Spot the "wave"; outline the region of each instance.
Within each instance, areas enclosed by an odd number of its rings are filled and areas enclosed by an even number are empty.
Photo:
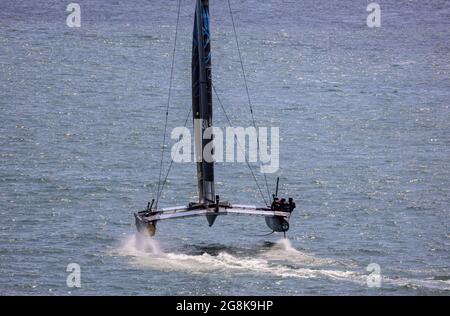
[[[117,255],[130,257],[133,264],[141,268],[147,268],[167,272],[175,271],[196,274],[208,274],[212,273],[231,274],[254,274],[282,278],[293,278],[304,279],[325,278],[336,281],[351,282],[363,286],[367,286],[367,279],[368,275],[353,265],[343,264],[335,260],[319,258],[313,255],[295,249],[288,239],[281,239],[274,243],[270,243],[261,251],[242,249],[230,248],[214,245],[208,250],[208,247],[198,247],[202,252],[197,251],[193,254],[173,252],[164,252],[156,239],[137,234],[128,237],[114,253]],[[382,286],[388,285],[397,287],[418,288],[425,288],[443,290],[450,290],[450,280],[394,278],[382,275]]]
[[[162,252],[159,243],[154,239],[137,234],[126,239],[118,250],[116,254],[130,257],[135,265],[145,268],[149,268],[164,271],[180,271],[190,273],[210,273],[217,272],[224,273],[261,274],[278,277],[313,278],[324,276],[334,279],[343,279],[354,278],[354,281],[365,282],[354,271],[344,271],[328,269],[318,269],[314,267],[335,263],[331,260],[316,258],[315,256],[304,253],[295,249],[287,239],[282,239],[273,244],[266,250],[252,257],[248,255],[242,257],[230,254],[225,250],[220,251],[215,255],[206,252],[196,255],[170,252],[166,253]]]

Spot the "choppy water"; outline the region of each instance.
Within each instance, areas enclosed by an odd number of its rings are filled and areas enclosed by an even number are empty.
[[[317,294],[448,295],[450,290],[450,112],[449,49],[450,4],[446,1],[379,1],[382,8],[382,28],[372,29],[365,26],[367,1],[232,1],[257,122],[262,126],[281,126],[281,193],[296,198],[298,206],[292,218],[288,242],[279,235],[255,237],[268,231],[262,219],[220,217],[211,229],[203,218],[160,223],[157,240],[135,240],[132,212],[144,207],[156,189],[176,13],[175,1],[80,1],[82,12],[81,29],[69,29],[65,24],[65,4],[60,1],[2,1],[0,10],[0,294],[252,294],[276,295]],[[236,125],[251,126],[229,15],[225,1],[211,1],[213,37],[213,73],[215,84]],[[194,1],[183,0],[169,129],[182,125],[190,107],[190,45]],[[245,164],[217,164],[217,189],[223,200],[244,203],[260,203],[259,195]],[[196,198],[195,165],[174,165],[161,206],[183,204]],[[67,265],[73,262],[81,265],[83,287],[76,289],[66,287]],[[383,280],[381,288],[368,288],[366,267],[371,263],[380,264]],[[227,126],[224,115],[216,106],[215,125]],[[272,187],[277,175],[267,176]]]

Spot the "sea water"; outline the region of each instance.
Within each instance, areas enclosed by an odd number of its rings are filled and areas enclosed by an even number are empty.
[[[231,1],[257,126],[280,127],[280,172],[266,175],[271,193],[274,189],[277,175],[280,179],[280,195],[294,198],[297,204],[286,239],[269,231],[262,218],[223,216],[210,229],[204,217],[158,223],[156,239],[136,238],[133,213],[144,208],[157,189],[176,17],[176,1],[82,1],[80,28],[66,26],[66,3],[59,1],[0,1],[0,295],[22,294],[233,295],[275,295],[328,294],[387,295],[450,294],[450,193],[449,26],[450,4],[446,1],[381,1],[381,27],[367,27],[367,1],[255,1]],[[252,126],[231,22],[226,1],[211,1],[212,53],[213,81],[234,126]],[[194,1],[182,1],[168,131],[183,125],[191,105],[190,62]],[[262,204],[261,196],[245,163],[217,163],[216,168],[216,190],[222,201],[245,204]],[[196,168],[194,163],[174,164],[160,202],[162,207],[186,204],[196,200]],[[72,263],[80,265],[80,288],[67,287],[67,268]],[[214,98],[214,125],[227,127],[225,115]],[[169,137],[163,167],[167,171],[171,141]],[[265,188],[263,175],[256,171],[259,184]]]

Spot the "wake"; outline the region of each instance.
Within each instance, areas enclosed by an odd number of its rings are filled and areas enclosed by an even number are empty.
[[[240,257],[231,254],[226,251],[221,251],[216,255],[212,255],[205,252],[199,255],[194,255],[179,253],[165,253],[161,251],[161,247],[155,239],[143,237],[137,234],[126,239],[116,253],[122,256],[129,256],[134,264],[141,267],[164,271],[180,271],[190,273],[209,273],[218,272],[226,274],[262,274],[276,277],[313,278],[324,276],[329,278],[341,280],[353,279],[356,283],[359,277],[355,272],[324,269],[318,269],[317,267],[333,264],[334,261],[317,258],[294,249],[288,239],[279,240],[267,250],[253,257],[247,256]]]
[[[225,248],[214,255],[204,251],[200,254],[189,254],[170,252],[164,253],[156,239],[137,234],[126,238],[114,254],[129,257],[133,264],[141,268],[147,268],[167,272],[176,271],[194,274],[201,274],[220,273],[224,275],[253,274],[283,278],[293,278],[304,279],[325,278],[331,280],[349,282],[363,286],[367,286],[367,278],[369,273],[351,264],[339,262],[329,259],[318,258],[313,255],[305,253],[294,248],[288,239],[280,239],[266,250],[244,255],[231,255]],[[426,288],[442,290],[450,290],[450,280],[427,280],[400,278],[389,278],[382,275],[382,286],[387,285],[414,288]]]

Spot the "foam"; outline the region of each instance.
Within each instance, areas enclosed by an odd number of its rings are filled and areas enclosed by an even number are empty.
[[[213,273],[230,274],[256,274],[281,278],[294,278],[303,279],[326,278],[331,280],[349,282],[366,286],[368,274],[357,271],[330,259],[322,259],[298,250],[294,248],[289,240],[285,239],[279,240],[268,249],[262,252],[255,252],[255,256],[249,255],[239,256],[230,254],[225,250],[221,251],[216,255],[212,255],[205,252],[195,255],[171,252],[165,253],[156,239],[137,234],[128,237],[114,254],[130,257],[133,264],[141,268],[152,269],[162,271],[176,271],[195,274],[208,274]],[[450,280],[445,280],[394,278],[382,276],[382,285],[388,285],[415,288],[423,287],[433,289],[450,290]],[[365,271],[360,267],[359,271]]]

